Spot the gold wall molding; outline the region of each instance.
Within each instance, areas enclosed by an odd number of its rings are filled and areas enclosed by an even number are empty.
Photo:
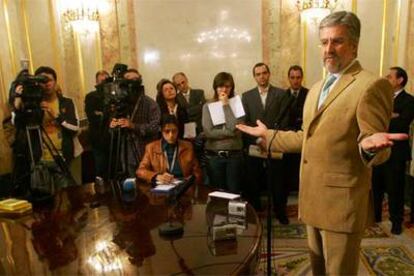
[[[56,25],[56,21],[55,12],[57,12],[57,8],[54,4],[54,0],[49,0],[48,3],[48,11],[50,26],[51,31],[50,36],[51,34],[51,39],[53,55],[53,63],[58,76],[62,76],[63,75],[62,66],[60,60],[60,54],[57,43],[58,43],[58,29]],[[64,78],[60,77],[59,80],[59,84],[63,89],[65,86]]]
[[[5,21],[6,30],[7,34],[9,51],[11,67],[13,76],[14,74],[15,76],[17,72],[17,68],[16,66],[17,62],[12,37],[11,29],[10,25],[9,10],[8,0],[3,0],[3,9]]]
[[[100,33],[99,31],[95,33],[95,49],[96,57],[95,55],[96,65],[96,69],[97,67],[99,71],[100,70],[103,68],[102,55],[101,40]]]
[[[302,39],[303,43],[302,52],[302,61],[303,79],[303,86],[306,86],[306,79],[307,61],[307,55],[308,41],[307,37],[308,35],[307,28],[308,28],[306,20],[302,20],[302,30],[303,34]]]
[[[114,64],[120,61],[120,50],[119,50],[121,46],[119,42],[118,26],[113,22],[118,22],[117,19],[115,9],[116,11],[116,2],[113,0],[101,0],[108,6],[108,10],[112,11],[104,14],[99,18],[100,30],[100,39],[102,47],[102,56],[103,70],[111,71]]]
[[[22,15],[21,19],[24,30],[25,40],[28,53],[29,63],[29,69],[31,73],[34,73],[33,56],[32,54],[31,41],[28,26],[28,21],[26,9],[26,0],[21,0],[20,3],[20,7]]]
[[[401,0],[397,0],[396,22],[395,27],[395,34],[393,46],[393,64],[398,64],[398,55],[400,44],[400,30],[401,12]]]
[[[270,4],[268,0],[263,0],[261,1],[262,9],[261,8],[262,14],[261,20],[262,24],[262,59],[264,63],[269,64],[270,60],[270,51],[269,47],[270,43],[269,39],[270,9]]]
[[[77,58],[78,58],[78,68],[79,76],[81,91],[80,90],[82,98],[86,95],[85,80],[84,64],[83,59],[81,44],[79,34],[75,31],[73,31],[75,45]]]
[[[381,39],[381,43],[380,62],[379,75],[381,76],[383,75],[384,59],[386,43],[386,33],[387,13],[387,6],[388,2],[387,0],[383,0],[383,9],[382,24]]]
[[[357,0],[352,0],[352,5],[351,3],[352,7],[351,5],[352,12],[356,14],[357,12]]]
[[[4,78],[2,66],[1,55],[0,57],[0,87],[1,91],[0,91],[2,103],[7,103],[8,95],[8,90],[7,90]]]
[[[129,43],[130,61],[129,63],[131,67],[136,68],[138,68],[138,64],[139,64],[137,52],[138,44],[136,37],[136,27],[134,2],[136,2],[132,0],[128,0],[127,4],[128,24]]]
[[[118,46],[119,44],[118,51],[119,56],[122,60],[121,44],[122,46],[121,40],[121,36],[119,20],[119,11],[120,5],[118,1],[116,0],[114,0],[115,16],[116,27],[117,35],[116,39],[118,40]]]
[[[407,38],[405,44],[406,49],[404,58],[406,62],[405,63],[407,72],[409,77],[407,87],[406,85],[407,91],[414,92],[414,1],[409,1],[408,7],[409,11],[408,13],[407,28]]]
[[[275,85],[281,87],[288,87],[287,74],[288,68],[294,64],[300,64],[302,60],[301,49],[299,49],[301,42],[301,26],[300,15],[294,1],[288,0],[263,0],[262,19],[263,24],[267,25],[262,27],[263,44],[267,41],[267,45],[262,45],[264,61],[268,63],[271,71],[271,82]]]

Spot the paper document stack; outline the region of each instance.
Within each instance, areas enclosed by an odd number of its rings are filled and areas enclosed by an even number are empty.
[[[15,214],[18,215],[23,214],[30,213],[32,209],[32,204],[25,200],[23,200],[12,198],[11,198],[4,200],[0,201],[0,215],[6,214],[5,215],[11,214],[11,215]]]

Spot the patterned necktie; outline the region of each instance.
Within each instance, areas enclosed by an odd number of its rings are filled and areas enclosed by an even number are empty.
[[[329,76],[323,88],[319,98],[318,109],[320,109],[320,108],[324,102],[327,97],[329,93],[329,89],[336,80],[338,78],[334,75],[329,75]]]

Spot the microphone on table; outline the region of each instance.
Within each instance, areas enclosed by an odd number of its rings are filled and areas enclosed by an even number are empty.
[[[185,178],[183,183],[178,184],[166,199],[167,206],[173,206],[175,207],[178,203],[180,199],[186,192],[195,182],[195,176],[193,175],[186,179]],[[159,234],[164,237],[170,237],[168,238],[178,237],[182,237],[183,233],[184,233],[183,224],[179,222],[175,221],[170,221],[160,225],[159,230]]]

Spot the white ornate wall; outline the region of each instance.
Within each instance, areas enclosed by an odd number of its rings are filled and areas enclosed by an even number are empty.
[[[261,1],[241,0],[237,1],[231,0],[172,0],[168,1],[158,0],[150,1],[136,1],[135,8],[136,42],[138,46],[138,62],[148,93],[155,96],[156,84],[162,78],[171,78],[175,72],[183,71],[187,74],[192,86],[204,89],[208,95],[212,95],[212,84],[215,74],[221,71],[226,71],[232,73],[236,84],[236,91],[240,93],[245,91],[255,84],[252,80],[251,69],[254,64],[262,60],[261,21]]]

